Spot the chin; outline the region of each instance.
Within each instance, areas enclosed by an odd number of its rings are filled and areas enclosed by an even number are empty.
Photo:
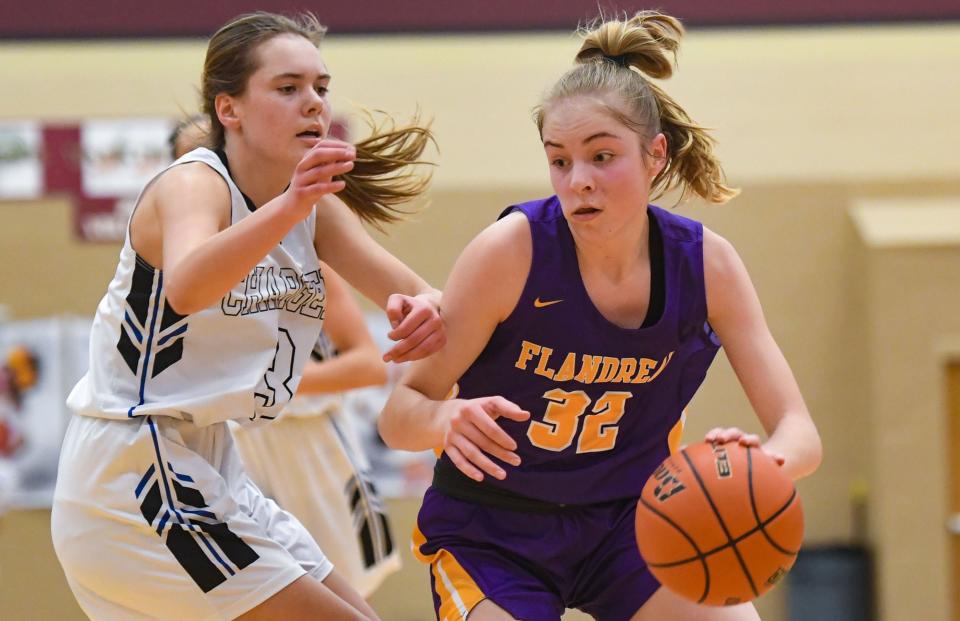
[[[307,147],[301,144],[299,144],[282,154],[278,154],[277,159],[278,160],[293,166],[296,166],[306,154],[310,151],[310,147]]]

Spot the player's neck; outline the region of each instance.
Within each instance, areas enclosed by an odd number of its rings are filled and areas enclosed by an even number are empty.
[[[571,227],[582,272],[596,272],[604,274],[606,278],[612,281],[627,279],[640,267],[645,268],[649,261],[649,220],[644,212],[642,215],[617,229],[609,231],[579,231]]]
[[[227,158],[231,177],[239,189],[258,207],[271,200],[283,192],[290,182],[292,171],[287,164],[274,161],[258,156],[252,149],[239,148],[233,145],[228,141],[224,148]]]

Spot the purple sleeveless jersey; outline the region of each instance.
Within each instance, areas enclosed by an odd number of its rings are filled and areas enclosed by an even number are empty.
[[[519,210],[527,216],[532,231],[533,255],[531,270],[515,310],[496,329],[485,349],[458,382],[460,398],[502,395],[532,413],[530,421],[519,423],[501,418],[500,425],[516,440],[522,463],[518,468],[506,466],[507,478],[500,482],[486,476],[484,484],[537,500],[561,504],[588,504],[639,496],[646,479],[669,453],[668,435],[678,422],[682,411],[700,385],[720,345],[707,320],[703,265],[703,225],[650,205],[647,213],[658,222],[662,237],[665,296],[662,315],[657,323],[641,329],[623,329],[606,320],[590,300],[581,278],[574,242],[556,196],[513,206],[504,213]]]

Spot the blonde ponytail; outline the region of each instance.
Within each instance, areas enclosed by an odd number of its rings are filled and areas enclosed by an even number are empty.
[[[661,131],[667,139],[667,160],[664,168],[652,182],[651,195],[654,199],[674,188],[680,188],[682,202],[691,192],[712,203],[722,203],[737,195],[739,191],[726,185],[722,166],[713,152],[715,141],[704,128],[692,121],[687,113],[664,91],[645,77],[664,79],[672,76],[684,28],[676,18],[653,11],[643,11],[628,19],[601,20],[581,30],[583,43],[576,57],[576,66],[561,77],[534,111],[535,121],[541,134],[545,117],[551,106],[567,98],[579,95],[613,94],[623,102],[622,106],[606,105],[614,118],[642,136],[648,142]]]
[[[658,196],[677,186],[681,189],[680,201],[685,200],[691,191],[711,203],[724,203],[738,195],[740,190],[726,186],[724,172],[718,159],[713,152],[715,141],[705,128],[693,122],[685,111],[664,91],[655,84],[647,83],[660,109],[660,130],[667,138],[668,154],[665,166],[653,181],[652,186]]]
[[[598,21],[579,30],[584,41],[574,61],[580,64],[604,60],[617,59],[619,64],[630,66],[653,78],[664,79],[671,77],[674,69],[676,54],[685,31],[681,23],[676,18],[653,11],[641,11],[628,20]]]

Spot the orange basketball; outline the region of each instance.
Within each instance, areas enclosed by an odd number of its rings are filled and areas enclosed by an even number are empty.
[[[666,459],[646,482],[636,512],[636,535],[640,552],[654,575],[664,586],[690,600],[707,605],[731,605],[752,600],[773,587],[793,565],[803,538],[803,515],[800,500],[792,481],[784,475],[775,461],[759,449],[745,447],[737,443],[714,445],[704,442],[693,445]]]

